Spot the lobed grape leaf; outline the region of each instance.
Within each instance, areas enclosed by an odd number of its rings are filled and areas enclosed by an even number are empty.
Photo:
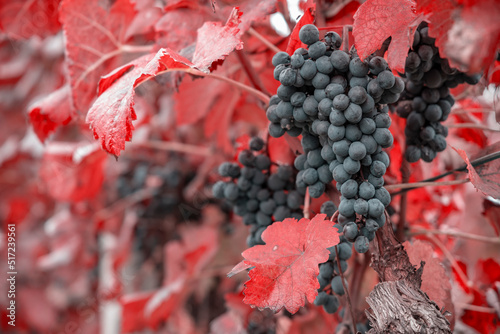
[[[61,26],[58,19],[58,11],[61,0],[34,0],[30,1],[22,0],[2,0],[0,3],[0,30],[4,31],[10,39],[27,39],[33,36],[38,36],[43,38],[58,32]]]
[[[202,10],[198,10],[183,8],[167,11],[156,23],[154,28],[156,33],[156,44],[161,47],[165,47],[178,51],[196,42],[197,29],[201,27],[207,18],[207,14]]]
[[[41,141],[44,142],[50,134],[54,132],[59,126],[68,124],[73,117],[73,108],[71,104],[71,90],[69,85],[64,85],[64,86],[55,91],[43,99],[37,102],[30,107],[28,112],[30,120],[36,134]]]
[[[47,192],[54,198],[60,201],[65,201],[76,202],[93,197],[99,192],[104,178],[103,168],[106,160],[106,155],[95,145],[55,142],[48,145],[45,150],[39,172],[40,179],[45,183]]]
[[[101,78],[99,82],[99,97],[92,106],[87,115],[86,122],[92,127],[95,139],[100,138],[103,149],[112,154],[119,156],[121,151],[125,149],[125,141],[131,141],[133,126],[131,121],[137,119],[133,108],[134,102],[135,89],[139,84],[165,70],[176,68],[186,68],[193,67],[193,64],[186,59],[169,49],[161,49],[155,54],[150,54],[139,58],[121,67]]]
[[[453,66],[465,72],[478,73],[482,72],[494,62],[500,41],[500,23],[498,19],[500,15],[500,4],[499,0],[475,1],[465,1],[458,4],[450,0],[437,1],[427,0],[417,0],[417,11],[426,15],[429,21],[429,35],[436,38],[436,45],[444,58],[448,58]]]
[[[249,274],[250,280],[246,282],[244,291],[245,295],[244,302],[260,308],[268,308],[276,312],[284,308],[293,314],[297,312],[299,308],[305,305],[305,299],[312,303],[317,295],[319,284],[317,277],[319,270],[318,264],[327,261],[329,254],[328,248],[339,244],[339,233],[330,220],[325,220],[326,214],[317,215],[311,220],[304,218],[299,221],[295,219],[288,218],[281,222],[276,222],[271,225],[263,232],[262,238],[266,245],[258,245],[246,250],[242,254],[245,259],[235,266],[228,275],[231,276],[251,267]]]
[[[415,266],[419,267],[422,260],[425,262],[422,278],[421,290],[425,292],[429,297],[432,300],[437,303],[440,308],[445,307],[446,303],[451,301],[451,287],[447,273],[438,258],[433,257],[433,248],[431,244],[420,240],[416,240],[411,244],[408,240],[402,244],[408,254],[410,262]]]
[[[429,23],[429,35],[436,38],[436,46],[438,46],[441,52],[444,45],[448,38],[448,32],[453,24],[453,17],[456,6],[452,0],[443,0],[439,1],[429,0],[416,0],[416,8],[417,12],[425,14],[426,19]]]
[[[212,65],[221,61],[234,50],[241,50],[243,47],[243,43],[240,39],[240,35],[241,35],[239,26],[242,14],[236,6],[232,11],[224,27],[220,22],[205,22],[202,27],[198,29],[196,48],[193,57],[193,63],[201,70],[208,73],[213,69]]]
[[[415,2],[412,0],[368,0],[359,7],[354,16],[353,33],[355,40],[355,46],[360,58],[364,59],[371,54],[380,48],[385,40],[390,37],[392,38],[388,49],[387,60],[389,65],[392,69],[403,73],[406,59],[408,51],[412,44],[415,31],[418,26],[424,17],[415,13]]]
[[[471,163],[465,151],[459,149],[453,148],[461,157],[466,162],[470,180],[474,187],[482,192],[487,196],[492,196],[493,198],[500,199],[500,160],[498,159],[482,164],[474,168]],[[496,152],[500,152],[500,141],[488,146],[476,154],[477,157],[482,157]]]
[[[99,0],[89,0],[85,1],[75,0],[66,0],[61,3],[60,14],[60,19],[63,25],[66,48],[66,55],[72,92],[73,102],[78,111],[85,113],[96,96],[98,79],[123,63],[119,56],[123,55],[126,51],[123,44],[126,40],[126,27],[131,24],[136,14],[132,3],[128,0],[118,0],[114,2],[109,10],[102,7]]]

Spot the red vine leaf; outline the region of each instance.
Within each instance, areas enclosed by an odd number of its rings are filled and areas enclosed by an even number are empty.
[[[450,0],[437,1],[429,0],[417,0],[417,11],[427,15],[429,22],[429,35],[436,38],[436,45],[444,58],[448,58],[451,64],[465,72],[478,73],[482,72],[493,63],[500,41],[500,23],[498,19],[500,12],[499,2],[495,0],[462,2],[458,5]]]
[[[135,89],[139,84],[163,71],[168,69],[193,67],[193,64],[183,57],[168,49],[161,49],[155,54],[150,54],[139,58],[130,63],[123,66],[110,73],[102,78],[99,83],[99,97],[92,106],[87,115],[86,122],[90,124],[96,139],[100,138],[103,149],[112,154],[119,156],[121,151],[125,149],[125,141],[131,141],[133,126],[131,121],[137,119],[133,108],[134,102]]]
[[[43,156],[42,163],[39,172],[40,178],[45,185],[48,193],[54,198],[60,201],[67,201],[76,202],[94,197],[100,191],[104,176],[103,168],[106,160],[106,155],[95,145],[85,145],[70,143],[57,142],[48,145]]]
[[[295,50],[301,47],[306,46],[299,40],[299,33],[301,28],[305,25],[309,24],[313,24],[315,17],[315,13],[316,7],[315,3],[307,2],[309,6],[304,9],[304,14],[297,23],[292,32],[290,36],[289,42],[286,51],[288,54],[292,55]]]
[[[130,25],[137,13],[129,0],[118,0],[114,2],[109,11],[101,6],[99,0],[66,0],[62,2],[60,17],[65,35],[66,53],[73,99],[73,103],[78,110],[85,113],[96,95],[99,78],[122,64],[119,57],[126,51],[123,44],[126,40],[126,27]]]
[[[446,301],[450,299],[450,295],[451,287],[448,276],[445,271],[438,258],[433,257],[433,249],[432,245],[424,241],[416,240],[412,244],[407,241],[403,244],[406,251],[412,264],[419,267],[422,260],[425,262],[422,278],[421,290],[425,292],[429,297],[432,300],[437,303],[440,308],[442,308],[446,305]]]
[[[0,29],[6,33],[10,38],[17,39],[27,39],[33,36],[45,37],[57,33],[61,27],[58,18],[58,11],[60,0],[28,1],[24,0],[0,1]]]
[[[452,0],[443,0],[439,1],[429,0],[416,0],[416,6],[417,12],[425,14],[428,22],[429,22],[429,35],[436,38],[436,46],[440,49],[441,53],[448,38],[448,32],[453,24],[453,13],[457,8]]]
[[[303,218],[299,222],[295,219],[288,218],[281,222],[276,222],[271,225],[263,232],[262,238],[266,245],[258,245],[246,250],[242,254],[245,259],[232,269],[229,275],[231,276],[243,270],[253,267],[249,272],[250,280],[246,282],[244,291],[245,295],[244,302],[260,308],[269,308],[276,312],[284,308],[295,314],[305,303],[305,299],[312,303],[317,295],[319,284],[317,277],[319,270],[318,264],[325,262],[329,256],[328,248],[339,244],[339,233],[330,220],[325,220],[326,215],[322,214],[316,216],[311,220]]]
[[[234,50],[241,50],[243,47],[243,43],[240,39],[240,30],[239,26],[242,14],[236,6],[232,11],[224,27],[220,22],[205,22],[203,26],[198,29],[198,34],[196,48],[193,57],[193,62],[201,71],[208,72],[213,69],[211,65],[215,62],[219,63],[221,61]]]
[[[494,62],[500,41],[500,4],[498,0],[490,0],[488,1],[476,1],[472,6],[468,6],[463,9],[460,16],[447,34],[449,38],[444,46],[445,53],[452,63],[464,71],[474,73],[478,73],[482,72]]]
[[[466,162],[470,180],[474,187],[482,192],[487,196],[491,196],[494,198],[500,198],[500,160],[498,159],[483,164],[474,169],[465,151],[459,149],[453,148],[461,157]],[[492,153],[500,151],[500,142],[497,142],[480,151],[476,156],[482,157]]]
[[[33,125],[34,130],[38,137],[42,142],[61,125],[65,125],[69,123],[73,116],[73,109],[71,103],[71,90],[68,84],[63,86],[43,99],[31,106],[28,112],[31,124]]]
[[[413,42],[413,37],[416,29],[424,17],[415,13],[415,3],[411,0],[368,0],[360,6],[354,16],[353,33],[355,40],[355,46],[361,59],[365,58],[380,48],[382,44],[387,38],[392,37],[388,50],[387,60],[391,69],[404,73],[405,62],[409,49]]]

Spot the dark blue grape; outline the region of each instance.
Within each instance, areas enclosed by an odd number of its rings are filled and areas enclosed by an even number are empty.
[[[323,89],[327,87],[330,82],[330,79],[328,75],[321,73],[319,73],[318,71],[312,80],[312,85],[317,89]]]
[[[331,140],[335,141],[342,140],[346,134],[346,128],[343,126],[334,126],[333,124],[329,126],[328,132],[328,136]]]
[[[361,198],[359,198],[355,201],[354,205],[354,209],[357,214],[362,215],[367,215],[368,213],[369,208],[368,203],[367,201]]]
[[[212,190],[213,194],[215,198],[221,199],[225,197],[224,194],[226,183],[222,181],[218,181],[213,185]]]
[[[317,70],[315,62],[309,59],[305,61],[300,70],[299,73],[302,78],[306,80],[312,80],[315,76],[317,74]]]
[[[286,64],[290,62],[290,56],[285,52],[278,52],[273,56],[272,61],[273,66],[277,67],[278,65],[282,64]]]
[[[388,69],[388,65],[384,58],[382,57],[377,56],[375,57],[371,58],[368,65],[372,74],[377,75],[381,72]]]
[[[334,69],[330,61],[329,57],[325,56],[320,56],[316,61],[316,66],[319,72],[326,74],[330,74]]]
[[[315,43],[320,40],[319,39],[319,31],[317,27],[311,24],[306,24],[300,29],[299,34],[299,38],[301,42],[307,45],[310,45]]]
[[[291,68],[287,68],[282,71],[281,72],[279,76],[279,80],[283,86],[293,86],[295,82],[297,74],[296,70],[295,70]]]
[[[368,200],[369,210],[369,215],[372,217],[377,217],[381,216],[384,212],[385,207],[384,206],[381,201],[376,198],[371,198],[373,199]],[[384,188],[379,188],[382,189]]]
[[[351,179],[343,183],[340,190],[343,197],[348,198],[348,199],[353,198],[357,195],[358,191],[358,184],[355,180]]]
[[[345,52],[340,50],[336,50],[335,52],[334,50],[330,56],[330,60],[334,68],[340,72],[347,72],[349,68],[350,59],[349,55]]]
[[[325,43],[321,41],[317,41],[311,45],[309,45],[308,52],[311,59],[317,59],[326,54],[326,47]]]
[[[349,222],[344,226],[343,231],[345,237],[350,240],[354,240],[357,237],[358,233],[358,228],[355,222]]]
[[[366,155],[367,154],[365,145],[362,143],[358,141],[356,141],[351,144],[349,148],[349,157],[354,160],[362,160]]]
[[[344,115],[347,121],[351,123],[357,123],[361,120],[363,116],[361,107],[357,104],[353,103],[350,103],[347,109],[345,110]]]
[[[393,87],[395,83],[396,80],[393,73],[390,71],[386,70],[379,73],[376,80],[379,86],[383,89],[389,89]]]
[[[310,186],[309,187],[309,193],[312,198],[318,198],[324,193],[325,189],[325,184],[324,184],[320,181],[318,181],[318,182]]]
[[[369,239],[364,236],[358,236],[355,241],[354,243],[354,247],[357,252],[360,253],[365,253],[368,251],[369,247]]]
[[[331,286],[334,293],[340,296],[344,295],[345,293],[342,282],[342,280],[341,276],[336,276],[332,279],[331,284]]]
[[[239,190],[237,186],[233,183],[228,183],[224,189],[224,197],[229,200],[232,201],[236,200],[238,198],[239,194]]]
[[[367,75],[369,71],[369,66],[358,57],[355,57],[350,61],[349,66],[349,70],[352,74],[354,76],[359,77],[363,77]]]

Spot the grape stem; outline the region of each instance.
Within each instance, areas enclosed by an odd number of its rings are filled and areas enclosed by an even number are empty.
[[[490,128],[486,126],[481,124],[469,123],[456,123],[452,124],[444,124],[449,128],[465,128],[478,129],[486,131],[496,132],[500,132],[500,129],[496,129]]]
[[[342,38],[342,45],[343,51],[347,53],[349,50],[349,32],[352,31],[352,25],[346,25],[343,27]]]
[[[149,187],[151,188],[142,189],[135,192],[115,202],[109,206],[102,209],[96,212],[94,216],[95,221],[105,221],[109,219],[120,212],[124,211],[128,208],[135,204],[144,200],[153,197],[156,193],[159,187]]]
[[[428,234],[439,235],[443,235],[453,237],[462,238],[500,245],[500,237],[490,237],[478,235],[456,231],[452,231],[430,230],[421,228],[417,228],[411,230],[410,235],[424,235]]]
[[[316,17],[316,26],[325,26],[326,23],[324,13],[324,0],[316,0],[316,13],[315,11]]]
[[[468,310],[485,313],[496,313],[496,310],[492,308],[475,305],[463,303],[456,303],[455,305],[456,307]]]
[[[254,88],[255,88],[267,95],[270,95],[262,83],[254,68],[249,60],[247,55],[244,50],[238,50],[237,49],[236,54],[246,73],[250,81]]]
[[[310,207],[310,200],[309,187],[307,187],[304,201],[304,205],[303,214],[304,218],[309,219],[310,215],[309,209]]]
[[[465,178],[467,179],[449,181],[435,182],[423,182],[405,183],[390,185],[385,186],[386,190],[391,191],[389,190],[400,189],[415,189],[430,186],[446,186],[462,184],[469,182],[470,182],[470,178]],[[392,195],[399,194],[399,191],[398,193],[390,194]],[[404,195],[404,193],[401,194]]]
[[[404,241],[404,233],[406,222],[407,200],[407,193],[402,193],[400,200],[400,210],[399,219],[396,232],[396,237],[400,242]],[[403,161],[400,169],[402,176],[402,180],[403,184],[408,183],[411,172],[411,167],[409,163],[404,158],[405,155],[403,151]],[[386,186],[386,190],[388,190],[387,188]]]
[[[212,148],[208,147],[193,145],[179,142],[161,141],[152,140],[143,142],[133,143],[133,146],[144,147],[166,151],[180,152],[181,153],[192,154],[205,156],[209,156],[213,154]]]
[[[212,73],[206,73],[196,69],[192,68],[172,68],[160,72],[156,74],[159,75],[166,73],[175,72],[181,72],[188,73],[192,75],[203,77],[208,77],[225,82],[237,88],[247,92],[255,96],[265,104],[269,104],[270,96],[265,94],[262,92],[254,88],[224,76]],[[139,85],[153,78],[154,77],[150,77],[140,83]]]
[[[335,246],[335,248],[337,263],[344,291],[345,291],[347,303],[348,305],[351,317],[352,325],[353,326],[352,331],[353,333],[357,333],[356,323],[352,305],[349,293],[349,291],[345,283],[343,271],[341,267],[341,265],[338,250],[338,246]]]
[[[282,51],[277,46],[272,43],[266,38],[254,29],[251,26],[247,31],[249,35],[250,35],[256,38],[264,44],[268,49],[277,53]]]
[[[352,293],[352,301],[354,304],[354,308],[358,310],[359,300],[359,293],[361,290],[361,285],[363,280],[364,274],[369,265],[370,261],[370,256],[368,252],[362,255],[356,252],[355,253],[356,256],[354,266],[352,270],[352,279],[350,284]],[[360,256],[363,259],[361,264],[359,260]]]
[[[350,0],[336,0],[338,1],[334,1],[325,11],[325,17],[330,18],[334,17],[337,14],[348,4],[352,1]]]

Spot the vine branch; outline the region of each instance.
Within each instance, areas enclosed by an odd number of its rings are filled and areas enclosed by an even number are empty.
[[[345,283],[345,280],[343,272],[340,261],[338,250],[338,246],[335,246],[336,258],[340,276],[341,277],[342,285],[346,295],[346,298],[350,313],[351,317],[352,325],[353,327],[351,332],[356,333],[356,323],[352,305],[348,289]]]

